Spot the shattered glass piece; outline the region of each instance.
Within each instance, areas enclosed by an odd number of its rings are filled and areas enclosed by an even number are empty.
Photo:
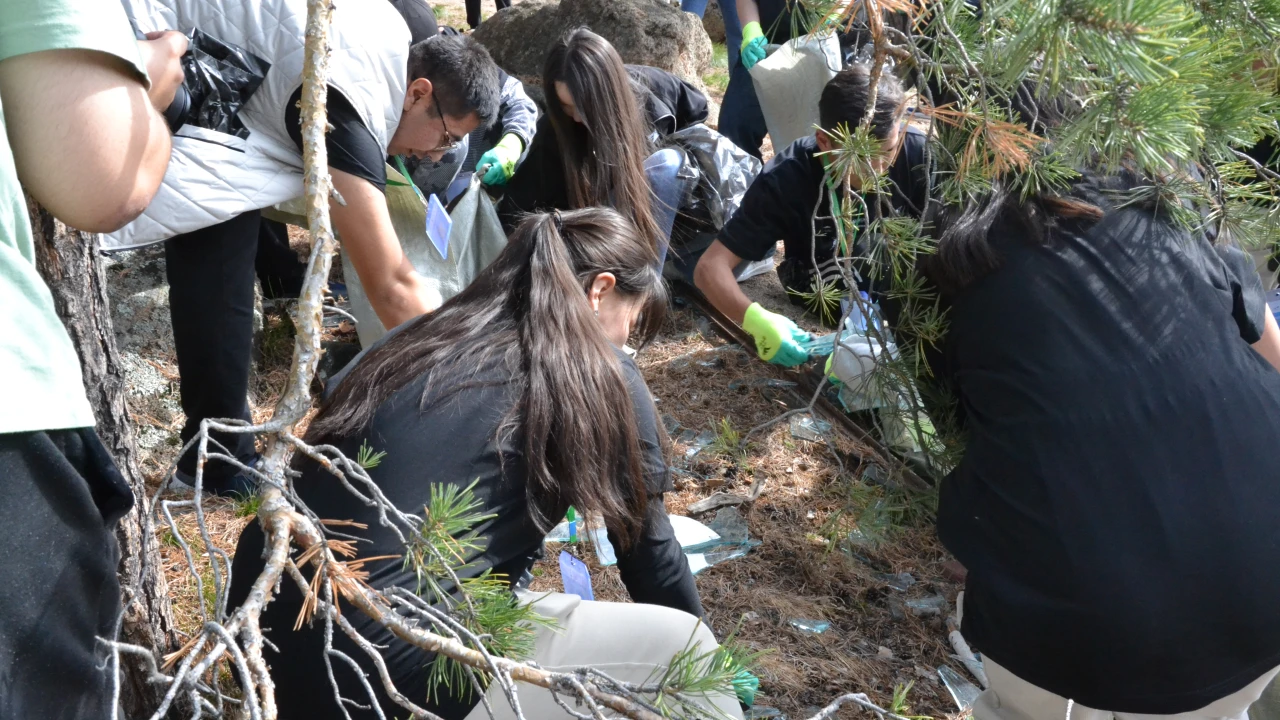
[[[545,542],[558,543],[566,543],[569,539],[569,530],[568,521],[562,521],[551,530],[545,538]]]
[[[687,459],[695,456],[714,442],[716,438],[716,434],[709,430],[705,430],[695,436],[690,444],[692,445],[686,450],[685,455]],[[680,438],[684,438],[683,432]]]
[[[888,607],[892,620],[899,621],[905,620],[906,614],[903,602],[900,598],[893,597],[888,598]]]
[[[847,540],[850,546],[862,548],[875,548],[878,544],[878,540],[861,529],[855,527],[849,534]],[[852,554],[856,557],[866,557],[855,553]],[[870,564],[868,560],[867,564]]]
[[[664,414],[661,418],[664,427],[668,435],[673,435],[680,429],[681,425],[674,417],[668,414]]]
[[[807,352],[812,357],[827,356],[832,354],[835,342],[835,334],[831,333],[820,336],[811,336],[810,340],[799,342],[799,346]]]
[[[749,538],[748,528],[744,518],[736,507],[725,507],[718,510],[713,519],[707,524],[707,528],[716,533],[722,543],[735,543],[739,544],[747,542]]]
[[[981,689],[964,678],[948,666],[943,665],[937,668],[938,674],[960,711],[968,710],[982,693]]]
[[[785,716],[778,708],[767,706],[754,706],[746,712],[745,716],[746,720],[786,720]]]
[[[790,425],[790,432],[793,438],[814,442],[821,442],[824,435],[830,432],[832,428],[831,424],[825,421],[818,420],[807,414],[791,416]]]
[[[607,529],[601,526],[592,527],[588,534],[593,544],[598,559],[602,567],[607,567],[616,565],[617,561],[616,553],[607,536]]]
[[[878,573],[873,576],[894,590],[905,591],[915,584],[916,580],[911,573],[904,572],[900,573]]]
[[[725,366],[725,360],[721,357],[714,357],[708,360],[704,360],[696,361],[696,364],[701,367],[709,369],[723,369]]]
[[[821,634],[828,630],[830,626],[830,622],[822,620],[798,618],[789,620],[789,624],[801,632],[813,634]]]
[[[729,390],[737,390],[745,388],[758,387],[780,389],[787,389],[796,387],[797,383],[793,381],[784,380],[773,378],[748,378],[731,381],[728,385]]]
[[[948,607],[948,603],[945,597],[941,595],[934,595],[928,597],[908,600],[904,603],[905,607],[914,615],[919,616],[930,616],[941,615]]]

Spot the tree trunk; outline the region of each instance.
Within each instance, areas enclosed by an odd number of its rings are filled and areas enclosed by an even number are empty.
[[[122,558],[118,569],[124,613],[120,640],[152,649],[158,658],[175,647],[174,624],[166,580],[161,569],[159,546],[152,528],[148,493],[140,470],[132,423],[125,401],[126,383],[112,324],[105,277],[100,259],[98,235],[70,229],[28,198],[39,271],[51,290],[57,311],[78,351],[88,398],[95,414],[97,432],[136,495],[134,509],[120,521],[117,533]],[[148,683],[146,671],[135,661],[122,656],[121,704],[126,717],[147,717],[153,712],[166,688]]]

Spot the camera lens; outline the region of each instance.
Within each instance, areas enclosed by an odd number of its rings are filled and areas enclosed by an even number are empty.
[[[191,95],[185,84],[178,87],[173,100],[169,107],[164,111],[164,116],[172,132],[176,132],[182,125],[186,123],[191,109]]]

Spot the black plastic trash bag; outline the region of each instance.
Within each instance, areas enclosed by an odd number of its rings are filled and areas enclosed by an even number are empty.
[[[250,133],[238,118],[240,110],[262,83],[270,67],[269,63],[243,49],[212,37],[195,28],[189,37],[189,48],[181,59],[184,72],[184,81],[165,115],[171,129],[176,130],[184,124],[189,124],[246,139]]]

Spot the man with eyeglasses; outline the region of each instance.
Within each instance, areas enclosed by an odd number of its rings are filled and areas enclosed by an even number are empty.
[[[778,277],[794,304],[802,304],[802,294],[812,294],[819,284],[833,283],[841,287],[835,261],[839,236],[831,208],[830,194],[838,191],[826,185],[826,153],[836,147],[835,135],[843,128],[857,129],[868,111],[870,67],[859,63],[841,71],[825,86],[819,102],[819,127],[815,134],[798,140],[771,159],[748,189],[737,211],[722,228],[717,239],[702,253],[688,252],[678,262],[678,267],[717,308],[754,337],[760,359],[783,366],[797,366],[810,358],[802,345],[809,336],[791,320],[754,302],[738,287],[738,279],[752,264],[772,255],[779,240],[784,242],[784,259],[777,269]],[[880,78],[870,130],[883,149],[868,171],[887,174],[891,204],[898,213],[918,216],[925,202],[925,134],[906,125],[906,96],[897,78],[888,72]],[[878,216],[879,204],[862,186],[867,182],[854,175],[851,190],[864,196],[870,217]]]
[[[263,82],[238,113],[249,137],[237,137],[188,124],[176,130],[170,168],[160,192],[141,218],[109,238],[108,249],[122,249],[165,241],[170,307],[186,422],[180,436],[185,445],[206,418],[250,419],[247,395],[251,366],[255,268],[262,209],[302,195],[301,82],[306,0],[241,0],[232,6],[213,0],[125,0],[139,29],[194,29],[253,54],[271,65]],[[332,224],[380,321],[390,329],[429,310],[425,282],[404,254],[385,203],[386,158],[393,155],[437,159],[474,130],[491,124],[498,109],[498,69],[485,49],[469,37],[445,37],[414,27],[414,18],[389,1],[335,5],[330,35],[327,152],[333,184],[341,198],[330,202]],[[204,469],[203,490],[234,496],[251,492],[255,484],[229,463],[209,462]],[[258,460],[252,435],[215,433],[211,437],[246,466]],[[193,485],[197,457],[194,447],[178,460],[176,479]]]

